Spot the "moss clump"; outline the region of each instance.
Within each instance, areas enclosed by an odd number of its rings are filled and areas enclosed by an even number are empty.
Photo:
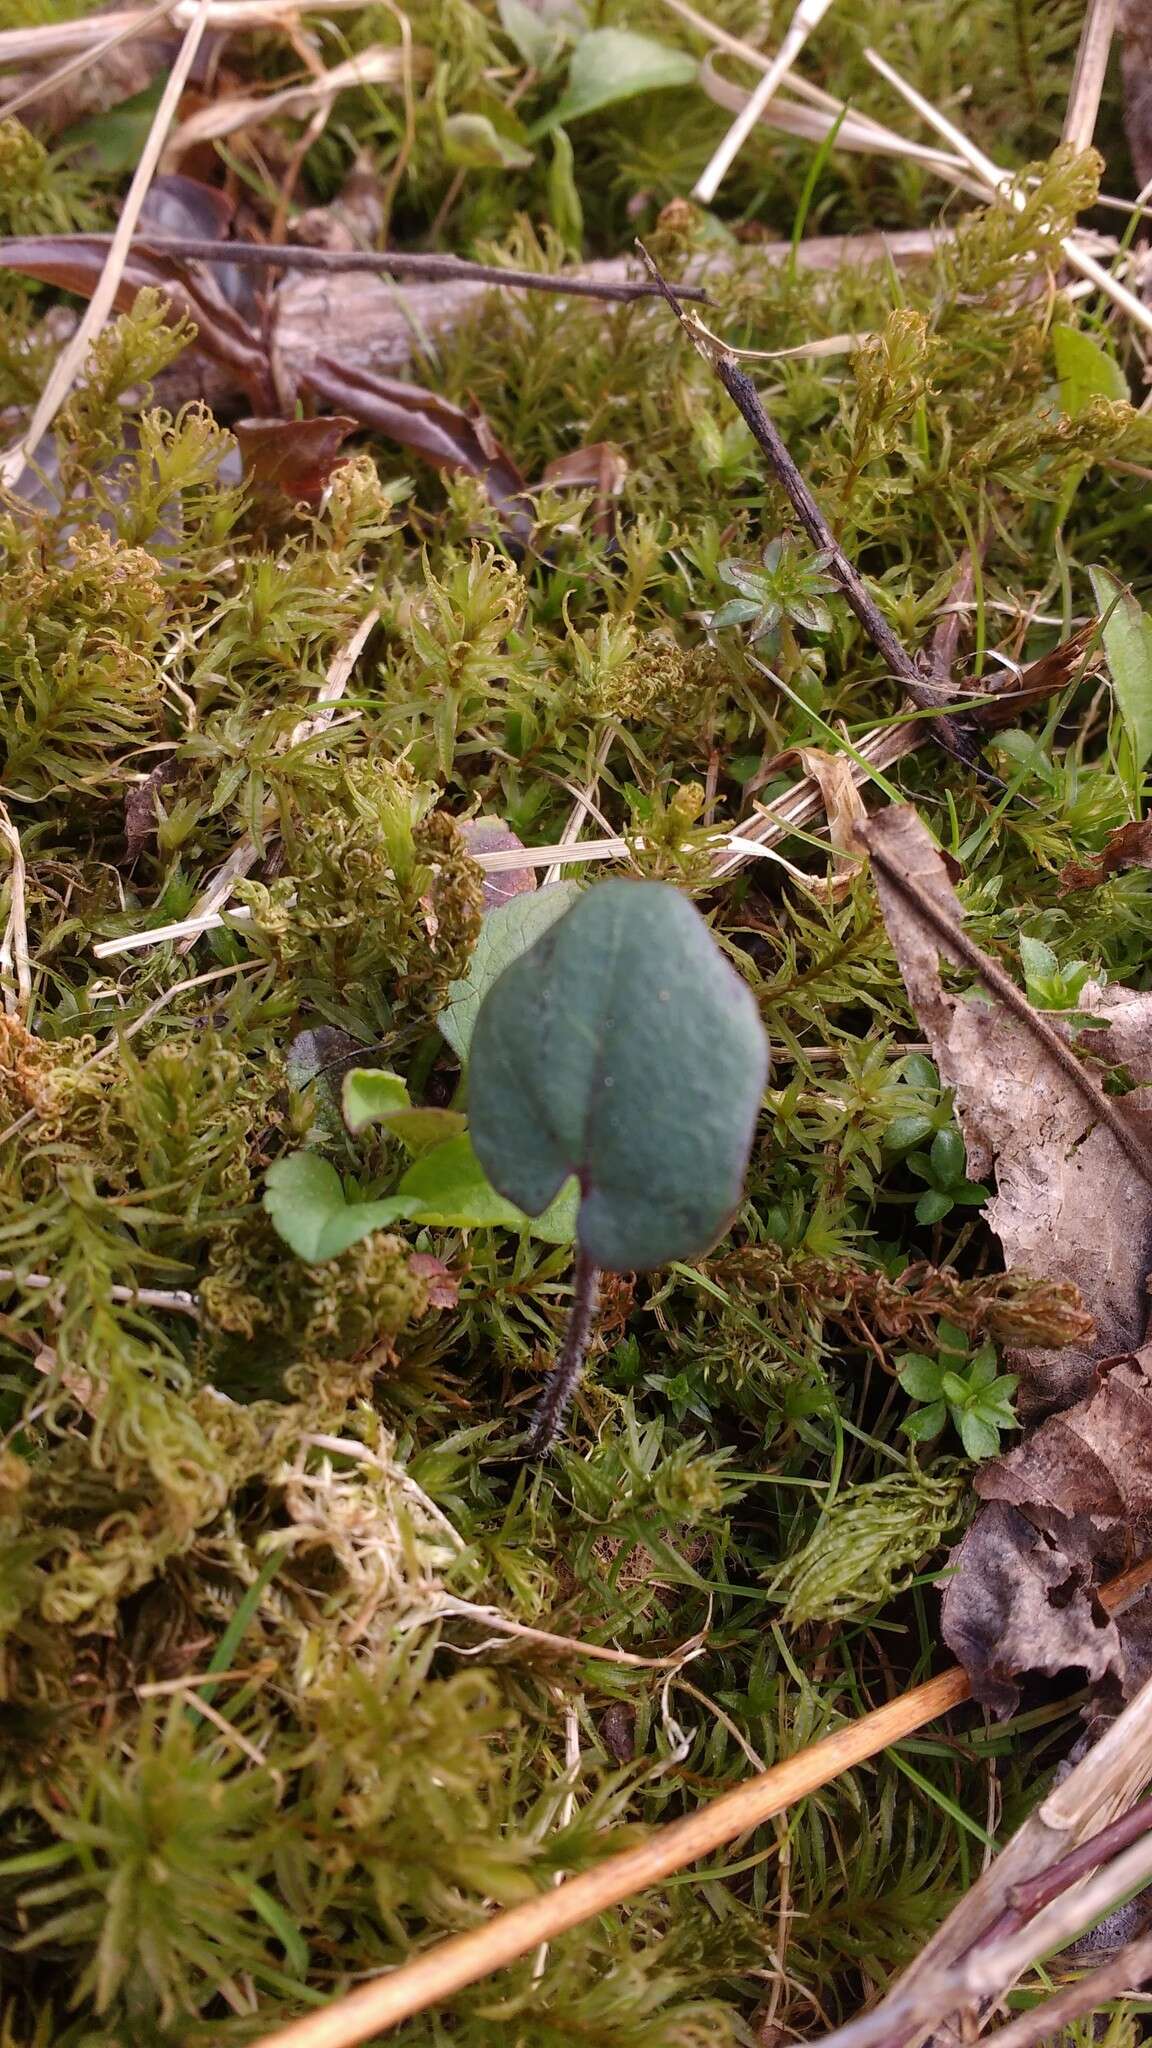
[[[205,2048],[254,2040],[291,2013],[698,1802],[919,1673],[935,1627],[929,1578],[963,1513],[964,1473],[931,1453],[908,1469],[894,1357],[945,1318],[1001,1344],[1081,1335],[1077,1301],[1025,1274],[996,1275],[978,1215],[917,1224],[916,1147],[953,1128],[951,1099],[922,1055],[867,878],[809,893],[827,858],[806,833],[715,887],[715,837],[797,780],[796,753],[900,716],[896,686],[839,598],[781,632],[766,675],[713,615],[771,541],[803,583],[811,562],[745,428],[659,304],[610,307],[500,292],[438,342],[419,374],[461,404],[475,400],[530,482],[577,447],[610,441],[627,460],[609,520],[596,492],[537,492],[538,525],[516,558],[477,480],[429,480],[378,437],[336,470],[317,508],[271,517],[235,479],[233,438],[205,405],[157,402],[192,338],[156,293],[107,324],[55,429],[50,487],[0,513],[0,733],[34,985],[25,1007],[3,956],[0,1192],[0,1940],[7,1955],[0,2036],[14,2048]],[[349,1200],[387,1198],[408,1160],[396,1137],[344,1130],[334,1085],[349,1062],[398,1071],[422,1110],[460,1106],[460,1076],[434,1022],[476,939],[483,889],[460,826],[498,816],[532,849],[556,845],[585,796],[642,867],[698,892],[763,1009],[777,1058],[740,1217],[707,1261],[611,1286],[569,1443],[541,1470],[510,1466],[506,1445],[552,1354],[565,1306],[569,1251],[510,1231],[396,1225],[315,1266],[294,1259],[260,1206],[268,1166],[305,1145],[337,1170]],[[1098,165],[1055,154],[1024,198],[976,211],[915,271],[766,267],[757,238],[788,232],[808,153],[754,137],[715,217],[683,203],[658,233],[707,269],[718,330],[761,351],[846,332],[869,337],[851,356],[780,357],[766,374],[778,424],[897,631],[925,653],[952,600],[963,550],[980,564],[959,634],[964,675],[1045,652],[1090,602],[1095,563],[1147,591],[1147,420],[1112,400],[1063,411],[1052,321],[1075,325],[1137,383],[1135,352],[1058,289],[1058,239],[1094,196]],[[1012,1811],[1035,1790],[1035,1742],[960,1726],[908,1776],[888,1757],[805,1803],[751,1854],[596,1921],[453,2007],[464,2048],[579,2034],[634,2048],[729,2048],[763,2020],[799,2037],[881,1989],[971,1872],[957,1808],[984,1814],[990,1757]],[[990,747],[1007,795],[927,747],[893,770],[961,857],[973,930],[1012,969],[1022,933],[1135,987],[1149,980],[1147,873],[1069,894],[1059,874],[1147,804],[1116,715],[1081,677]],[[310,199],[330,198],[358,145],[393,169],[391,240],[418,242],[440,214],[451,246],[544,267],[579,230],[551,144],[520,174],[452,166],[443,121],[516,78],[529,124],[555,104],[559,73],[524,67],[494,4],[413,7],[413,102],[355,91],[300,166]],[[1031,80],[1005,18],[968,8],[941,39],[935,0],[867,0],[868,35],[944,98],[972,83],[975,135],[1021,167],[1055,146],[1079,8],[1049,7]],[[585,252],[614,251],[692,183],[725,118],[696,91],[647,98],[570,125]],[[820,227],[921,224],[932,210],[922,169],[833,155],[816,196]],[[6,124],[27,205],[111,212],[117,179],[65,171]],[[3,402],[28,405],[48,364],[40,299],[4,286]],[[92,948],[188,917],[229,865],[246,868],[220,929],[120,956]],[[307,731],[335,662],[371,612],[377,615],[331,723]],[[863,59],[840,45],[825,54],[830,88],[862,99]],[[394,30],[371,9],[341,17],[353,49]],[[682,29],[646,0],[627,25],[669,40]],[[533,1627],[608,1651],[596,1661],[542,1647]],[[15,933],[16,869],[5,853],[0,918]],[[296,62],[269,37],[264,84]],[[773,1924],[771,2012],[764,2011],[765,1922]]]

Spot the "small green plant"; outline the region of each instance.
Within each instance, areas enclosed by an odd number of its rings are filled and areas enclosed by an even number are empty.
[[[969,1457],[979,1460],[999,1454],[1001,1432],[1019,1427],[1013,1405],[1018,1376],[999,1374],[996,1347],[989,1341],[972,1354],[964,1331],[945,1319],[937,1325],[938,1350],[935,1357],[914,1353],[905,1354],[898,1363],[898,1379],[903,1390],[922,1406],[905,1419],[901,1429],[915,1442],[934,1442],[950,1419]]]
[[[926,1183],[926,1191],[917,1201],[914,1212],[917,1222],[931,1224],[944,1220],[956,1207],[981,1207],[988,1200],[989,1190],[982,1185],[968,1180],[966,1147],[959,1131],[954,1126],[937,1131],[928,1150],[911,1153],[906,1162],[911,1172]]]
[[[832,558],[828,550],[805,556],[792,536],[772,539],[763,550],[760,568],[729,558],[719,564],[719,578],[738,592],[711,615],[711,628],[746,627],[748,641],[753,645],[772,636],[782,624],[791,624],[813,633],[830,634],[834,621],[825,598],[837,590],[836,581],[825,573]]]
[[[477,1155],[497,1190],[530,1215],[541,1214],[574,1174],[580,1189],[572,1314],[567,1337],[533,1425],[532,1447],[543,1450],[554,1439],[591,1338],[601,1271],[641,1271],[704,1253],[727,1226],[739,1203],[770,1059],[755,1001],[686,897],[662,883],[608,881],[588,891],[497,979],[482,1001],[472,1037],[469,1083],[471,1129]]]
[[[1075,960],[1061,967],[1056,954],[1048,944],[1036,938],[1023,937],[1020,942],[1020,954],[1028,997],[1036,1008],[1047,1011],[1075,1012],[1082,989],[1093,976],[1093,968],[1084,960]]]

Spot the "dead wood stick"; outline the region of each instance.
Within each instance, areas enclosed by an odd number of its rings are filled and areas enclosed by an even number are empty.
[[[731,351],[682,308],[676,290],[669,285],[639,240],[636,246],[653,279],[697,349],[740,412],[814,546],[829,557],[829,566],[854,614],[895,677],[902,682],[910,700],[920,708],[936,708],[951,692],[930,680],[899,640],[836,538],[750,378]],[[954,719],[939,713],[933,720],[933,738],[969,768],[980,768],[974,741]]]
[[[988,2037],[988,2048],[1034,2048],[1045,2039],[1053,2039],[1072,2022],[1098,2009],[1108,2001],[1140,1986],[1152,1973],[1152,1937],[1146,1936],[1124,1947],[1115,1958]]]
[[[133,249],[220,266],[334,274],[364,272],[397,277],[411,276],[429,282],[485,284],[626,303],[661,296],[657,285],[640,280],[619,283],[560,273],[549,274],[477,262],[445,254],[396,251],[331,251],[290,243],[262,243],[214,240],[156,234],[143,227],[132,236]],[[112,238],[102,233],[82,233],[34,238],[37,246],[49,255],[54,246],[105,248]],[[676,285],[681,299],[707,303],[710,295],[700,286]],[[27,249],[29,237],[20,242]]]

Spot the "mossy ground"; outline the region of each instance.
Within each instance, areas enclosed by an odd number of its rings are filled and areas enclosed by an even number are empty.
[[[476,398],[529,479],[573,447],[610,439],[628,458],[611,544],[591,496],[542,495],[534,545],[513,559],[478,484],[431,479],[383,443],[362,440],[319,511],[270,527],[218,473],[231,437],[201,406],[168,416],[146,392],[183,345],[147,300],[109,327],[58,424],[59,505],[0,513],[3,795],[25,855],[34,1000],[1,1024],[0,1259],[52,1287],[5,1282],[0,1320],[3,2034],[6,2048],[234,2043],[620,1843],[622,1830],[672,1817],[929,1671],[937,1654],[935,1578],[967,1497],[957,1444],[910,1453],[893,1362],[906,1343],[930,1351],[938,1314],[1007,1342],[1035,1310],[971,1207],[919,1224],[907,1135],[951,1127],[949,1102],[899,1046],[917,1035],[866,874],[829,897],[760,862],[710,890],[708,841],[800,771],[760,764],[897,714],[895,687],[838,599],[829,635],[784,634],[775,689],[706,618],[725,598],[721,561],[754,561],[789,515],[743,425],[659,303],[617,308],[499,292],[420,371],[452,399]],[[754,234],[789,235],[811,150],[756,141],[711,216],[661,209],[687,192],[724,123],[698,91],[654,95],[573,126],[572,195],[547,169],[453,177],[429,87],[395,199],[392,239],[535,262],[625,249],[639,224],[666,266],[715,247],[713,326],[757,349],[849,331],[873,336],[854,356],[782,362],[762,377],[774,415],[834,524],[910,648],[928,645],[966,547],[981,556],[965,656],[978,676],[996,645],[1033,657],[1091,610],[1089,564],[1146,588],[1150,513],[1142,476],[1152,428],[1121,403],[1061,409],[1051,330],[1075,324],[1140,381],[1127,332],[1047,287],[1052,235],[1092,202],[1093,165],[1055,160],[1024,212],[994,206],[915,272],[764,268]],[[448,1101],[456,1073],[432,1019],[475,934],[479,882],[449,821],[483,812],[548,845],[593,776],[604,817],[636,843],[638,865],[693,889],[760,1000],[777,1061],[738,1226],[702,1265],[609,1285],[598,1353],[562,1450],[537,1469],[509,1455],[564,1322],[569,1253],[497,1232],[379,1235],[315,1269],[295,1262],[260,1207],[266,1165],[310,1138],[369,1194],[395,1183],[399,1150],[339,1133],[324,1080],[301,1079],[300,1033],[336,1030],[408,1076],[416,1100]],[[851,1773],[750,1841],[409,2026],[411,2040],[694,2044],[810,2035],[882,1987],[1029,1804],[1060,1755],[1075,1705],[1047,1700],[998,1729],[960,1718]],[[1089,682],[1025,717],[990,753],[1006,795],[929,746],[895,773],[963,866],[972,932],[1014,970],[1022,935],[1137,987],[1152,968],[1149,874],[1070,894],[1059,879],[1144,801],[1107,696]],[[1058,141],[1080,8],[866,2],[813,48],[814,77],[892,117],[858,51],[878,45],[1012,167],[1049,159]],[[512,90],[524,71],[492,5],[410,8],[449,112]],[[917,168],[835,155],[819,176],[808,230],[921,226],[937,217],[941,192]],[[7,132],[9,232],[108,221],[124,182]],[[102,964],[92,943],[183,916],[246,832],[276,859],[246,891],[252,922]],[[393,162],[404,128],[393,96],[352,93],[305,161],[304,197],[330,199],[359,146]],[[47,370],[43,291],[4,284],[3,403],[27,404]],[[287,747],[335,654],[373,604],[381,611],[337,723],[318,745]],[[702,1651],[678,1673],[559,1655],[459,1607],[659,1659],[699,1636]],[[398,36],[392,12],[339,15],[329,54]],[[125,802],[154,770],[156,825],[126,857]],[[134,1288],[196,1291],[199,1321],[133,1300]],[[628,25],[697,48],[673,15],[627,8]],[[822,878],[827,854],[801,835],[781,850]],[[450,1299],[410,1254],[434,1254],[460,1283]],[[898,1279],[919,1260],[962,1277],[926,1284]],[[748,33],[756,10],[724,3],[717,17]],[[536,84],[518,108],[530,120],[558,89]],[[297,61],[270,36],[267,78]]]

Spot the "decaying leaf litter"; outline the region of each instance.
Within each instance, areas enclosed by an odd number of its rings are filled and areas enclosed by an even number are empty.
[[[1143,1790],[1141,1561],[1148,878],[1142,835],[1151,698],[1144,613],[1145,311],[1121,216],[1096,202],[1097,163],[1052,150],[1097,138],[1109,196],[1136,191],[1139,102],[1129,21],[1123,104],[1105,81],[1109,9],[963,19],[942,43],[934,9],[751,22],[655,6],[605,21],[534,8],[230,12],[212,5],[5,29],[6,315],[4,1102],[4,2020],[12,2042],[261,2040],[315,2006],[314,2039],[358,2040],[342,1992],[383,1969],[416,2028],[610,2029],[614,2038],[813,2037],[871,2005],[964,1896],[878,2024],[894,2041],[997,1998],[1042,1949],[1005,1950],[1004,1889],[1081,1845],[1054,1907],[1066,1942],[1095,1856],[1100,1911],[1144,1876],[1141,1838],[1090,1840]],[[775,1054],[737,1223],[705,1259],[605,1280],[591,1366],[562,1445],[535,1467],[515,1447],[563,1328],[572,1248],[478,1207],[450,1017],[491,917],[613,871],[673,883],[696,902],[755,998]],[[371,246],[637,285],[636,233],[669,283],[709,291],[698,315],[763,406],[890,639],[879,655],[715,376],[658,303],[222,263],[169,246],[292,241],[312,254]],[[316,1263],[278,1235],[262,1196],[294,1158],[333,1176],[343,1210],[389,1204],[390,1221]],[[912,806],[966,953],[895,909],[850,832],[863,801],[874,858]],[[709,197],[730,75],[750,84],[792,62]],[[945,1641],[1007,1718],[930,1720],[965,1694]],[[501,1933],[500,1911],[535,1893],[553,1916],[526,1950]],[[103,292],[114,318],[64,356],[77,298]],[[1138,1947],[1078,1994],[1084,2011],[1148,1969]],[[473,1926],[478,1947],[436,1991],[437,1939]],[[101,244],[133,179],[138,241]],[[411,1999],[399,1962],[426,1948],[432,1988]],[[610,1852],[657,1830],[627,1885]],[[1049,1789],[1128,1694],[1128,1718]],[[157,90],[180,51],[189,74],[178,107]],[[972,1463],[982,1430],[1018,1448]],[[980,981],[981,955],[1029,1006]],[[658,1824],[697,1816],[683,1850]]]

